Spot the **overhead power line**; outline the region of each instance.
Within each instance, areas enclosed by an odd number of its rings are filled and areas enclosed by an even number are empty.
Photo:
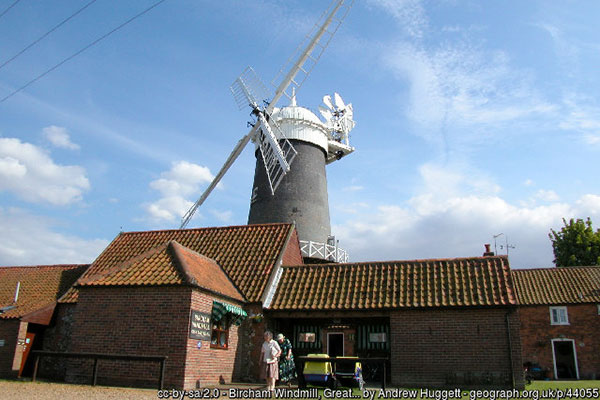
[[[40,37],[20,51],[12,57],[0,65],[0,69],[15,59],[26,51],[33,46],[42,40],[57,29],[73,18],[84,10],[92,4],[98,0],[92,0],[81,8],[58,24]]]
[[[0,100],[0,104],[5,101],[53,71],[91,47],[95,45],[104,39],[136,19],[145,14],[167,0],[161,0],[156,2],[141,12],[137,14],[102,36],[85,46],[81,49],[64,59],[57,64],[42,73]]]
[[[20,0],[17,0],[14,2],[7,8],[1,13],[0,14],[0,18],[1,18],[11,9],[18,3],[19,3]]]

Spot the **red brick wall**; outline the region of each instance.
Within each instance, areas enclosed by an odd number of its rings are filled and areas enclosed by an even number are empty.
[[[165,372],[165,386],[179,388],[184,386],[185,361],[188,339],[191,292],[192,288],[182,287],[84,287],[80,289],[79,299],[75,311],[71,343],[71,352],[81,352],[168,356]],[[124,385],[155,387],[158,381],[159,369],[158,363],[152,362],[100,360],[99,365],[98,383]],[[67,371],[67,381],[89,383],[92,369],[92,361],[69,361]]]
[[[579,305],[568,305],[567,310],[569,325],[551,325],[549,306],[524,306],[520,307],[521,325],[521,333],[523,352],[522,358],[524,362],[538,363],[544,369],[548,369],[550,377],[554,377],[554,364],[551,340],[559,338],[574,339],[580,379],[600,379],[600,318],[596,304],[581,304]]]
[[[414,310],[390,312],[391,376],[393,384],[405,386],[427,386],[431,387],[454,386],[510,386],[512,381],[509,346],[505,316],[508,310],[504,309],[462,309],[458,310],[441,309],[437,310]],[[522,387],[523,383],[518,314],[514,309],[509,315],[512,349],[512,365],[515,373],[516,387]],[[492,384],[488,383],[491,376]]]
[[[241,375],[241,344],[238,339],[238,326],[232,325],[229,330],[228,341],[228,349],[220,349],[210,348],[210,341],[202,341],[201,349],[197,347],[199,340],[187,338],[187,353],[185,371],[184,389],[195,388],[197,383],[201,386],[213,385],[222,382],[230,383]],[[201,292],[194,290],[192,294],[191,308],[196,311],[210,314],[213,306],[213,297]],[[217,300],[240,306],[242,304],[228,299],[214,298]]]
[[[300,265],[304,264],[300,248],[298,236],[296,230],[294,230],[286,247],[282,259],[282,266],[291,266]]]
[[[19,371],[23,347],[16,344],[19,338],[24,339],[27,327],[27,323],[22,323],[16,319],[0,319],[0,339],[5,341],[4,346],[0,347],[0,377],[5,378],[15,378]]]

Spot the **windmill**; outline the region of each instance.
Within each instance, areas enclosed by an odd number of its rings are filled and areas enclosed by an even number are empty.
[[[328,108],[321,110],[325,123],[309,110],[296,105],[295,94],[315,66],[353,4],[353,0],[335,0],[324,13],[300,46],[272,82],[281,80],[272,97],[268,97],[268,91],[252,68],[248,67],[232,84],[231,90],[239,108],[250,107],[253,118],[250,131],[240,139],[223,166],[203,194],[183,217],[180,229],[185,228],[198,208],[206,199],[249,142],[253,141],[256,148],[256,168],[248,223],[283,222],[295,222],[301,242],[309,246],[303,252],[314,258],[339,261],[338,253],[342,254],[341,261],[347,258],[335,245],[327,244],[330,234],[325,165],[341,158],[355,150],[349,145],[348,132],[354,125],[352,118],[352,105],[346,105],[338,94],[334,95],[334,106],[329,95],[323,99]],[[276,108],[277,103],[284,95],[292,102],[289,107]],[[312,242],[320,244],[315,246],[315,251],[310,251]]]

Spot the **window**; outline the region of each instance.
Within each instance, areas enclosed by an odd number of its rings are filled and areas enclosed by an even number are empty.
[[[228,347],[229,320],[228,316],[225,316],[218,321],[213,321],[212,323],[211,348],[227,349]]]
[[[566,305],[561,307],[550,307],[550,315],[551,325],[569,325],[568,317],[567,313],[567,309]]]
[[[600,315],[600,304],[597,304],[597,307],[598,315]]]

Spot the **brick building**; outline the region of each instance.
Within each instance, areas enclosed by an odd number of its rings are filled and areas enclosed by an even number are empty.
[[[43,345],[45,350],[133,355],[167,356],[165,383],[166,387],[189,388],[233,381],[257,381],[258,361],[263,332],[267,329],[283,333],[293,341],[295,354],[321,353],[390,358],[388,372],[393,384],[437,387],[446,386],[522,386],[522,366],[517,301],[506,257],[481,257],[452,259],[340,264],[304,265],[295,228],[293,224],[266,224],[213,228],[120,233],[51,310],[52,322],[46,329]],[[155,387],[160,369],[155,362],[99,360],[98,383]],[[90,382],[93,360],[71,360],[47,358],[41,365],[41,374],[73,382]]]
[[[82,274],[89,265],[55,265],[51,266],[13,267],[0,267],[0,377],[16,377],[28,372],[26,368],[32,367],[27,363],[30,349],[42,348],[46,339],[50,337],[55,323],[53,319],[54,311],[58,300]]]
[[[523,386],[517,303],[506,257],[479,257],[471,258],[320,265],[285,267],[274,298],[265,313],[276,327],[292,339],[296,353],[321,352],[335,355],[390,358],[391,383],[405,387],[480,386]]]
[[[539,365],[546,373],[548,378],[561,379],[600,379],[600,267],[560,267],[556,268],[521,270],[513,270],[512,274],[520,305],[521,327],[520,325],[523,351],[523,361]]]

